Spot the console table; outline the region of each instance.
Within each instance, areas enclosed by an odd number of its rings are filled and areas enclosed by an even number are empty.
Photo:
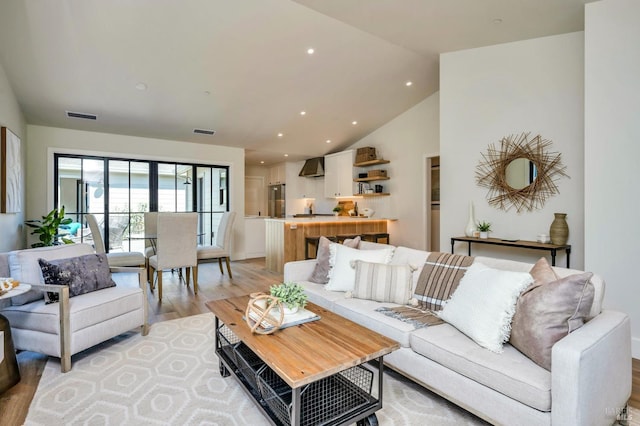
[[[557,250],[564,250],[566,253],[566,267],[570,269],[570,261],[571,245],[560,245],[548,243],[541,243],[533,241],[519,240],[514,241],[495,238],[488,238],[484,239],[473,237],[463,237],[451,237],[451,253],[454,253],[454,242],[468,242],[468,255],[471,256],[471,243],[504,246],[549,251],[551,254],[552,266],[555,266]]]

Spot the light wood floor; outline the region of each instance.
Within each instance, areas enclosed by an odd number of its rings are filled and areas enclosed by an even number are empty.
[[[149,294],[150,318],[151,323],[209,312],[204,303],[209,300],[231,297],[259,291],[268,291],[269,286],[282,281],[282,275],[265,270],[264,258],[241,261],[232,262],[232,272],[234,277],[231,281],[227,274],[221,275],[217,264],[204,264],[199,266],[199,291],[197,296],[193,295],[192,287],[188,288],[179,281],[177,274],[166,272],[163,276],[163,303],[158,303],[156,294]],[[0,426],[15,426],[23,424],[46,362],[47,356],[30,352],[22,352],[17,355],[22,379],[17,385],[0,396]],[[632,394],[629,404],[635,408],[640,409],[640,360],[633,359],[633,383]]]

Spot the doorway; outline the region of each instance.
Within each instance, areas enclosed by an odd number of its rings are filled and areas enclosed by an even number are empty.
[[[427,250],[433,252],[440,251],[440,160],[439,156],[431,156],[425,158],[425,183],[424,187],[426,191],[425,198],[426,202],[425,211],[426,222],[425,231],[426,246]]]

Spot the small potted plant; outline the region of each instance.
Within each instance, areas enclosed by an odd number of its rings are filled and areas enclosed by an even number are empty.
[[[279,299],[283,305],[285,315],[296,313],[299,308],[304,308],[307,303],[307,296],[302,286],[293,282],[287,282],[270,286],[270,295]]]
[[[480,233],[480,238],[485,239],[489,238],[488,237],[489,232],[491,232],[491,224],[488,222],[482,221],[477,224],[477,229]]]
[[[334,216],[338,216],[342,210],[342,207],[338,205],[337,205],[333,208]]]

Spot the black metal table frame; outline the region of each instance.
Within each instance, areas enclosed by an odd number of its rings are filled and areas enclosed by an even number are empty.
[[[236,372],[237,366],[231,363],[224,352],[218,335],[218,331],[220,327],[220,321],[218,317],[215,317],[215,346],[216,354],[219,360],[220,373],[225,377],[231,373],[241,386],[243,390],[255,403],[255,404],[272,425],[280,425],[272,415],[261,403],[251,391],[246,383],[240,378]],[[366,425],[374,426],[378,424],[375,412],[382,408],[383,390],[383,378],[384,370],[383,355],[377,358],[378,370],[378,394],[377,403],[365,410],[355,413],[351,416],[343,416],[338,419],[339,423],[329,423],[330,425],[345,426],[357,422],[357,426]],[[302,387],[292,388],[292,393],[291,426],[300,426],[301,422],[301,391]],[[222,374],[224,368],[228,374]]]
[[[556,262],[557,250],[565,250],[566,254],[566,268],[570,268],[570,263],[571,245],[566,245],[554,247],[547,247],[536,245],[531,245],[526,241],[521,242],[515,241],[503,241],[495,240],[471,239],[468,237],[451,237],[451,253],[454,254],[454,244],[456,241],[461,242],[468,242],[468,255],[471,256],[471,244],[473,243],[502,246],[524,248],[535,250],[539,250],[550,251],[552,260],[552,266],[555,266]]]

